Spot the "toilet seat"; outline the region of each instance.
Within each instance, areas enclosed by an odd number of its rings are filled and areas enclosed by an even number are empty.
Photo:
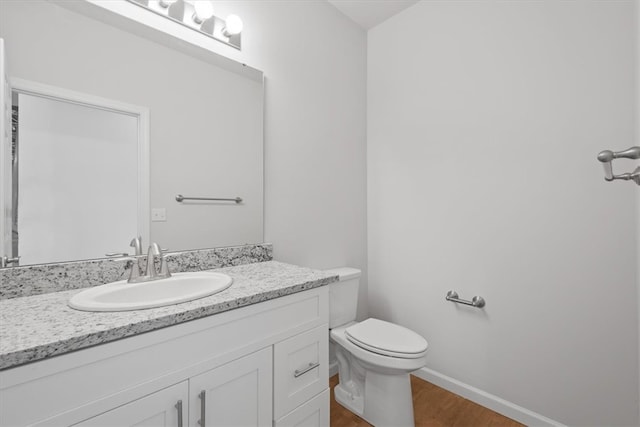
[[[420,335],[404,327],[374,318],[370,318],[345,328],[345,336],[350,342],[359,347],[377,354],[396,358],[413,359],[421,358],[425,355],[428,345],[427,341]]]

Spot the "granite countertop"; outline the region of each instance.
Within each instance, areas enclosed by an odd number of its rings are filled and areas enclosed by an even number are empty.
[[[66,304],[69,298],[83,289],[79,289],[10,299],[0,301],[0,370],[6,369],[54,356],[192,320],[329,284],[339,279],[335,274],[273,261],[267,261],[212,270],[225,273],[234,279],[231,287],[217,294],[189,302],[157,308],[122,312],[85,312],[72,309]]]

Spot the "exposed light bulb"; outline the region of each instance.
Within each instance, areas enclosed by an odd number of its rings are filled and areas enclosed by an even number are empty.
[[[207,0],[198,0],[194,2],[194,10],[195,12],[193,16],[193,21],[199,24],[208,19],[212,17],[214,14],[213,4]]]
[[[225,28],[223,30],[223,34],[227,37],[238,34],[242,31],[243,27],[243,23],[239,16],[235,15],[236,14],[232,14],[227,16],[225,24]]]
[[[169,7],[178,1],[176,0],[159,0],[160,7],[167,8]]]

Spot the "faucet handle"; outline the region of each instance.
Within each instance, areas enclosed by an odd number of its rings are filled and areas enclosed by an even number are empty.
[[[140,270],[139,257],[131,255],[124,253],[119,254],[115,253],[111,258],[115,261],[122,261],[126,262],[131,261],[131,268],[130,273],[128,279],[128,283],[132,283],[137,281],[140,277]]]
[[[127,253],[123,252],[112,252],[108,253],[105,253],[105,256],[111,258],[115,258],[126,257],[124,258],[131,256]]]
[[[9,264],[14,264],[12,265],[17,266],[19,263],[20,256],[10,258],[7,256],[3,256],[1,257],[0,258],[0,268],[3,268],[8,267]]]

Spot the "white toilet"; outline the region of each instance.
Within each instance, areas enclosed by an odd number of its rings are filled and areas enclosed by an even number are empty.
[[[377,427],[385,427],[396,426],[401,427],[414,426],[413,406],[409,373],[425,366],[428,343],[423,337],[408,329],[395,324],[372,318],[355,323],[359,282],[361,271],[353,268],[338,268],[327,271],[337,274],[340,278],[339,282],[330,285],[330,319],[329,324],[331,341],[335,346],[335,351],[338,364],[339,383],[335,388],[335,398],[338,403]]]

